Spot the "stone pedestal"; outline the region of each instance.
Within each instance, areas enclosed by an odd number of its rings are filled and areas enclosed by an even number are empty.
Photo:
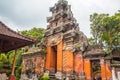
[[[38,80],[38,78],[36,74],[31,74],[29,78],[28,75],[25,74],[21,74],[21,76],[20,80]],[[11,80],[13,80],[12,78]]]
[[[66,79],[64,80],[70,80],[70,74],[66,74]]]
[[[56,79],[62,80],[63,78],[62,72],[57,72],[55,75]]]
[[[85,74],[83,71],[81,73],[80,71],[79,80],[86,80]]]

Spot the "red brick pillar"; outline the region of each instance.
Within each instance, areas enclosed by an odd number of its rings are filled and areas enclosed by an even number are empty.
[[[89,59],[85,59],[84,62],[84,69],[85,75],[87,80],[92,80],[91,73],[91,68],[92,70],[91,65],[91,63]]]
[[[111,71],[110,61],[106,61],[106,76],[107,80],[111,80],[112,76],[112,71],[111,73],[112,69]]]
[[[106,80],[106,68],[105,64],[104,59],[102,59],[100,60],[101,70],[101,74],[102,80]]]
[[[79,53],[75,55],[75,62],[74,60],[75,66],[74,64],[75,68],[75,73],[76,71],[79,75],[81,71],[82,73],[83,69],[83,60],[82,55],[83,54]]]
[[[58,71],[62,72],[62,70],[63,64],[62,66],[63,62],[63,53],[62,49],[63,45],[62,40],[57,46],[57,71],[60,72]]]
[[[66,56],[66,60],[65,58],[66,62],[65,60],[66,64],[66,73],[69,74],[70,74],[71,71],[73,71],[73,53],[70,51],[68,50],[65,52]]]
[[[51,64],[51,56],[52,50],[51,46],[48,46],[47,49],[46,62],[46,70],[50,70]]]

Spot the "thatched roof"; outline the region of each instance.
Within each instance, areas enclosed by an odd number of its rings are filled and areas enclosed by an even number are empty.
[[[14,31],[9,28],[3,23],[0,21],[0,48],[1,46],[0,51],[3,52],[7,52],[11,50],[17,49],[24,46],[29,45],[34,43],[34,40],[30,38],[24,36]]]

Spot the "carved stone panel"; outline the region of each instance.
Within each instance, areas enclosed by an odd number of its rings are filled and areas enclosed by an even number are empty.
[[[51,45],[57,45],[62,39],[62,34],[56,34],[58,35],[54,35],[47,38],[47,46],[51,46],[49,45],[53,46]]]

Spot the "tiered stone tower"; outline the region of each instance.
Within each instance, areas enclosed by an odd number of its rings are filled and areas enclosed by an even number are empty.
[[[75,72],[78,76],[83,70],[83,66],[79,66],[83,64],[82,54],[85,50],[88,45],[87,38],[81,31],[79,31],[78,23],[77,23],[75,18],[73,16],[71,9],[71,7],[66,0],[59,0],[58,3],[55,4],[53,8],[52,6],[50,9],[50,12],[52,12],[52,16],[47,18],[47,22],[49,23],[45,32],[45,40],[47,47],[46,64],[46,68],[45,66],[46,71],[50,73],[50,75],[54,75],[55,74],[57,78],[70,77],[72,77]]]
[[[52,16],[47,18],[47,22],[49,23],[45,32],[45,36],[43,40],[46,44],[47,49],[47,54],[45,54],[46,51],[43,49],[46,47],[42,47],[42,46],[35,49],[31,52],[31,50],[29,50],[22,57],[23,57],[22,66],[22,71],[21,80],[25,79],[25,80],[29,79],[34,80],[36,80],[44,74],[45,76],[49,74],[50,78],[50,80],[64,80],[62,79],[71,80],[94,80],[95,78],[105,80],[111,80],[112,76],[111,72],[110,63],[111,58],[110,57],[105,55],[104,52],[99,45],[88,45],[87,37],[80,31],[79,30],[78,24],[73,16],[70,5],[68,5],[68,2],[64,0],[59,0],[58,3],[55,4],[54,7],[51,7],[50,10],[52,12]],[[29,51],[33,54],[28,54]],[[116,69],[118,70],[117,66]],[[37,51],[35,50],[38,49]],[[45,63],[45,67],[44,65]]]

